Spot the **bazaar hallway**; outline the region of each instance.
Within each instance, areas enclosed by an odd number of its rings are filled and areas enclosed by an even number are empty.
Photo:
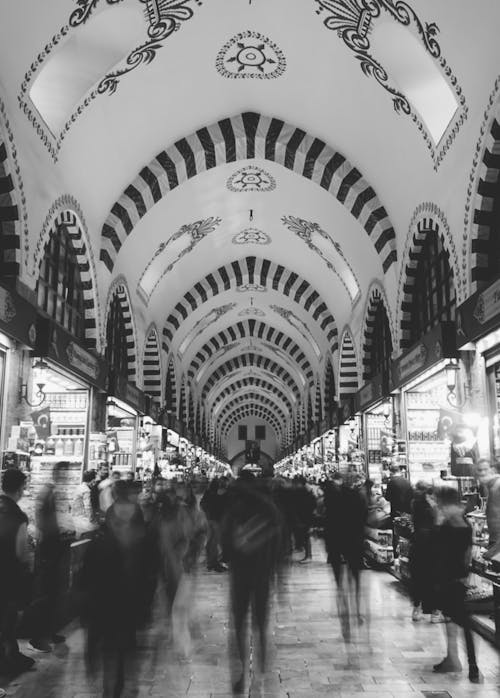
[[[482,685],[471,685],[467,677],[464,647],[460,646],[463,674],[434,674],[431,667],[445,655],[444,626],[424,620],[418,623],[411,622],[411,604],[402,591],[401,584],[385,571],[363,571],[364,623],[351,622],[351,642],[344,641],[337,608],[334,580],[319,541],[313,546],[313,561],[306,565],[293,563],[279,593],[273,599],[269,631],[269,662],[266,674],[258,680],[252,674],[252,665],[247,676],[245,695],[294,698],[327,695],[378,698],[430,697],[437,698],[493,697],[500,695],[500,663],[498,653],[491,645],[477,636],[478,662],[486,680]],[[140,634],[135,660],[127,665],[129,680],[124,696],[176,698],[182,696],[211,697],[232,695],[228,654],[228,575],[206,571],[200,563],[197,591],[193,600],[193,648],[191,661],[180,660],[175,654],[169,640],[163,614],[159,608],[152,625]],[[50,655],[37,655],[37,669],[24,674],[7,686],[7,694],[16,698],[90,698],[101,695],[96,679],[87,679],[84,666],[84,632],[74,623],[66,628],[67,642]],[[21,651],[27,651],[25,642],[21,641]]]

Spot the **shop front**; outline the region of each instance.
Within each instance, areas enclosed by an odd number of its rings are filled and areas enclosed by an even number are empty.
[[[76,489],[81,482],[83,471],[88,468],[88,459],[93,397],[96,393],[104,389],[106,377],[106,363],[89,352],[75,340],[71,334],[48,318],[38,315],[36,323],[36,337],[33,353],[35,358],[30,375],[22,376],[20,402],[29,408],[26,420],[19,425],[19,433],[10,433],[9,446],[21,437],[27,439],[30,455],[30,481],[29,492],[31,505],[42,485],[48,482],[55,482],[58,494],[57,503],[60,514],[68,514],[73,503]]]
[[[457,341],[459,349],[466,350],[471,359],[472,374],[471,379],[475,384],[476,393],[486,398],[483,404],[475,405],[479,413],[486,418],[480,428],[478,443],[479,455],[483,457],[489,457],[495,462],[500,462],[500,278],[485,289],[474,294],[457,309]]]
[[[405,459],[409,478],[413,484],[421,480],[432,484],[445,476],[471,476],[473,438],[471,431],[461,415],[457,402],[452,396],[450,375],[458,371],[455,323],[445,322],[436,326],[392,363],[391,391],[395,394],[400,419],[399,440],[401,465]]]
[[[20,390],[19,377],[25,372],[30,373],[30,362],[25,351],[33,348],[36,335],[36,308],[12,289],[0,285],[0,451],[1,457],[0,468],[21,467],[27,471],[29,464],[29,444],[27,433],[31,421],[28,414],[29,408],[26,403],[20,407],[18,394]]]
[[[142,457],[138,459],[138,452],[146,445],[138,440],[145,438],[144,430],[141,430],[141,418],[145,416],[146,406],[145,394],[135,384],[129,383],[124,376],[111,375],[106,406],[106,424],[107,458],[109,470],[119,472],[122,477],[131,477],[139,479],[147,479],[153,475],[148,469],[143,471],[142,462]]]
[[[392,460],[393,449],[392,402],[388,389],[387,381],[383,379],[383,374],[379,373],[356,393],[355,402],[356,413],[360,418],[360,427],[359,452],[353,449],[351,453],[351,459],[358,469],[364,471],[368,478],[378,484],[385,478],[385,474]]]

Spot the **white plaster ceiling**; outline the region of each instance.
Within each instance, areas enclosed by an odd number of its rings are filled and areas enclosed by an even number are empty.
[[[395,303],[400,262],[412,213],[421,201],[436,201],[445,208],[451,227],[459,228],[463,216],[462,199],[483,113],[500,61],[498,34],[500,6],[496,0],[483,0],[479,5],[466,0],[412,1],[374,0],[386,25],[392,20],[387,9],[399,5],[409,8],[409,29],[421,44],[415,17],[423,24],[436,22],[440,54],[466,99],[467,117],[437,165],[413,118],[395,112],[389,92],[372,77],[363,75],[359,60],[335,30],[325,27],[325,19],[346,9],[355,17],[367,3],[357,0],[204,0],[200,4],[194,0],[50,0],[25,0],[0,7],[0,96],[9,115],[25,189],[33,256],[47,212],[58,197],[69,193],[80,203],[89,231],[94,258],[98,260],[103,243],[100,235],[114,205],[146,165],[177,141],[219,121],[248,112],[279,119],[317,139],[344,156],[374,190],[395,231],[398,260],[385,274],[372,238],[348,209],[318,183],[270,159],[243,157],[205,171],[196,154],[198,174],[179,183],[137,222],[117,253],[112,271],[98,261],[98,285],[102,307],[114,278],[126,278],[140,339],[153,321],[161,333],[169,315],[188,291],[209,274],[244,257],[263,258],[300,276],[322,297],[335,322],[338,334],[349,324],[358,342],[368,290],[372,282],[379,279],[391,304]],[[178,20],[178,26],[145,61],[122,77],[114,94],[98,94],[83,105],[60,141],[47,135],[48,146],[42,142],[46,130],[39,118],[38,128],[19,107],[19,99],[29,104],[29,86],[66,41],[76,42],[83,25],[89,39],[92,18],[107,13],[96,36],[104,42],[102,27],[108,27],[110,47],[102,46],[104,59],[124,44],[119,17],[127,18],[127,35],[147,37],[146,11],[154,8]],[[251,317],[285,333],[301,348],[317,377],[323,379],[330,343],[309,312],[278,290],[240,292],[234,287],[210,298],[187,316],[168,345],[175,358],[178,375],[187,375],[197,352],[219,332]],[[239,78],[224,77],[216,68],[217,55],[238,33],[255,32],[263,37],[266,55],[285,59],[287,63],[266,65],[268,73],[279,67],[276,77],[257,78],[247,64]],[[271,191],[233,192],[226,187],[229,177],[246,166],[261,167],[277,184]],[[193,387],[195,398],[215,369],[248,348],[249,338],[245,337],[230,352],[214,355]],[[209,219],[217,220],[213,230],[176,261],[191,239],[188,232],[172,240],[184,226]],[[318,225],[314,250],[281,221],[286,215]],[[309,328],[320,351],[319,358],[304,329],[271,310],[272,303],[292,312]],[[249,228],[265,233],[267,244],[233,244],[234,236]],[[148,299],[140,296],[137,288],[149,264],[155,289]],[[70,16],[77,8],[90,10],[87,24],[70,27]],[[235,305],[198,333],[205,317],[224,304]],[[253,337],[257,353],[282,362],[265,343]],[[327,265],[326,258],[353,284],[350,291]],[[400,46],[404,46],[403,24],[398,24]],[[249,309],[265,316],[240,315]],[[130,21],[138,7],[137,28]],[[222,64],[234,71],[235,61]],[[164,373],[168,356],[162,355]],[[75,74],[73,88],[82,76]],[[162,253],[154,254],[170,240]],[[359,284],[359,296],[351,290]],[[124,60],[115,69],[127,67]]]

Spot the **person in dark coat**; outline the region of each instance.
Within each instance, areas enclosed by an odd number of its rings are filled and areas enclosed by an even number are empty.
[[[226,566],[222,564],[221,560],[220,539],[221,534],[220,531],[221,523],[227,502],[227,493],[226,488],[227,480],[224,478],[214,478],[209,484],[200,501],[200,507],[206,516],[208,528],[205,550],[206,556],[207,569],[211,571],[222,572],[226,571]]]
[[[103,695],[115,698],[121,695],[126,683],[132,681],[134,677],[126,675],[126,656],[135,649],[136,630],[144,619],[145,580],[148,561],[145,557],[149,548],[144,544],[146,533],[143,516],[140,507],[129,498],[130,486],[126,481],[116,482],[114,493],[115,501],[107,510],[105,523],[101,535],[92,540],[87,552],[82,573],[82,586],[86,596],[83,618],[84,623],[87,627],[87,640],[86,657],[88,670],[96,672],[100,658],[103,664]]]
[[[420,480],[416,485],[412,508],[413,534],[410,547],[409,563],[410,567],[410,588],[413,604],[412,621],[421,620],[422,614],[434,613],[435,607],[433,596],[432,573],[433,560],[431,546],[431,538],[435,523],[435,506],[431,499],[433,487]]]
[[[457,625],[463,626],[469,669],[469,680],[474,683],[480,683],[482,678],[477,665],[474,643],[469,617],[465,604],[465,580],[469,573],[472,545],[472,531],[464,517],[464,511],[456,489],[449,487],[441,487],[436,492],[438,511],[438,524],[434,529],[432,535],[434,586],[437,607],[450,619],[446,624],[447,648],[446,657],[433,667],[436,673],[456,672],[461,670],[457,646]]]
[[[402,476],[399,466],[394,464],[390,466],[390,478],[387,487],[385,497],[391,506],[391,517],[394,518],[403,513],[411,513],[411,504],[413,496],[413,489],[408,479]]]
[[[350,641],[350,589],[354,587],[355,606],[358,624],[363,622],[361,611],[360,584],[361,580],[360,576],[363,562],[364,532],[367,518],[368,506],[363,488],[363,481],[356,473],[349,473],[344,479],[337,473],[330,484],[325,487],[325,540],[329,562],[332,567],[337,585],[337,601],[343,636],[346,641]],[[344,575],[343,562],[347,571]]]
[[[275,572],[280,533],[279,529],[280,519],[279,512],[264,484],[249,473],[244,470],[231,489],[228,509],[222,525],[222,538],[224,554],[229,563],[231,583],[231,605],[240,671],[237,678],[233,670],[233,692],[242,693],[244,689],[246,669],[248,665],[247,618],[251,606],[254,626],[254,636],[258,660],[256,664],[262,673],[265,669],[268,613],[272,580]]]
[[[34,664],[34,660],[20,653],[16,637],[17,617],[18,612],[27,601],[27,581],[29,576],[27,554],[27,529],[28,519],[17,503],[22,496],[26,481],[26,476],[22,471],[13,468],[5,470],[2,476],[2,491],[0,495],[0,660],[0,670],[2,674],[15,675],[27,670]]]
[[[316,506],[316,499],[313,493],[307,486],[304,476],[297,476],[295,479],[295,522],[294,533],[296,548],[303,551],[304,555],[300,562],[304,563],[309,562],[312,558],[310,529],[312,525]]]

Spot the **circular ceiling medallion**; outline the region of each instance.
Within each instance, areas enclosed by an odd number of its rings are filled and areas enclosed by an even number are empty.
[[[245,308],[238,313],[238,316],[242,317],[243,316],[265,317],[265,313],[261,310],[257,308],[253,307],[247,307],[249,308]]]
[[[236,193],[245,192],[268,192],[276,189],[276,180],[267,172],[259,167],[250,165],[240,169],[232,175],[227,181],[226,185],[229,190]]]
[[[216,59],[216,70],[223,77],[236,79],[241,78],[273,79],[281,76],[286,68],[286,59],[280,48],[271,40],[257,32],[248,30],[237,34],[226,43],[219,52]]]
[[[247,244],[251,244],[266,245],[271,243],[271,239],[269,235],[260,230],[256,228],[247,228],[232,237],[232,243],[238,245]]]

